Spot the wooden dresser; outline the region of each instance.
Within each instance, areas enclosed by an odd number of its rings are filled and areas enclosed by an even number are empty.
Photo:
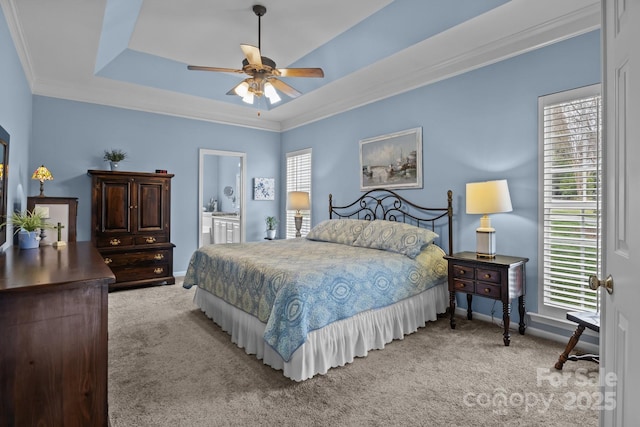
[[[48,246],[35,249],[22,250],[11,248],[0,256],[0,426],[108,426],[107,380],[108,360],[107,313],[108,287],[115,279],[97,251],[90,242],[70,242],[67,246],[59,249]]]
[[[116,282],[109,289],[118,289],[136,286],[165,283],[170,284],[176,283],[173,274],[173,245],[170,241],[170,209],[171,179],[174,174],[88,170],[89,174],[92,178],[92,215],[91,238],[106,263],[116,276]]]

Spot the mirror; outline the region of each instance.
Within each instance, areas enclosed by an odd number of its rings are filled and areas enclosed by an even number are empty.
[[[0,127],[0,206],[0,224],[6,222],[7,212],[7,201],[8,179],[9,140],[9,135],[1,125]],[[6,243],[7,231],[7,226],[2,226],[0,229],[0,247]]]
[[[209,149],[199,149],[199,189],[197,215],[198,213],[198,247],[211,244],[244,242],[245,240],[244,190],[246,153],[232,152]]]

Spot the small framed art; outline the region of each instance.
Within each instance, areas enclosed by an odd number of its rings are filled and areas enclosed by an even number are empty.
[[[254,200],[275,200],[275,178],[254,178]]]

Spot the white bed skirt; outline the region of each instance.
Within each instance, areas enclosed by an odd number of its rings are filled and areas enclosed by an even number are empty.
[[[305,343],[296,350],[289,361],[285,362],[275,350],[265,343],[263,336],[266,325],[253,316],[223,301],[197,286],[193,301],[203,312],[231,336],[231,340],[248,354],[254,354],[266,364],[277,370],[282,370],[285,376],[296,381],[302,381],[310,378],[317,374],[324,374],[331,368],[341,366],[353,362],[355,357],[365,357],[370,349],[383,349],[385,344],[414,332],[420,327],[424,327],[427,321],[437,320],[437,314],[445,312],[448,305],[449,295],[446,282],[415,296],[383,308],[364,312],[347,319],[335,322],[321,329],[310,332]]]

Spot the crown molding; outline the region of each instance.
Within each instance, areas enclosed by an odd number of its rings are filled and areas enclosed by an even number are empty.
[[[17,53],[22,66],[28,85],[33,93],[34,71],[30,57],[29,51],[20,22],[17,10],[15,6],[15,0],[0,0],[0,5],[4,13],[7,24]]]

